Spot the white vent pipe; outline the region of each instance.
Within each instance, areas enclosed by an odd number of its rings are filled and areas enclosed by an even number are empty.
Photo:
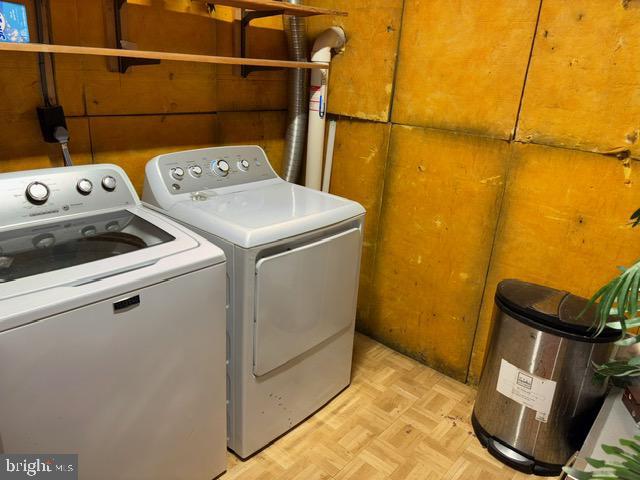
[[[322,181],[322,174],[325,130],[327,109],[329,69],[313,69],[311,75],[309,110],[309,122],[307,146],[305,186],[320,190]],[[312,62],[330,63],[332,50],[342,50],[346,42],[346,37],[342,28],[334,26],[324,31],[315,41],[311,57]]]

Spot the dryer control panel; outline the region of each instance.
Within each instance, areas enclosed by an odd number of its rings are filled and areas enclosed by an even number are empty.
[[[279,178],[270,164],[263,149],[257,146],[230,146],[226,147],[215,147],[167,154],[156,157],[149,162],[146,169],[146,182],[152,182],[157,189],[157,182],[162,182],[169,193],[174,194],[188,193],[234,186],[270,179]]]
[[[123,169],[114,165],[87,165],[45,169],[0,174],[0,228],[49,219],[119,207],[135,206],[140,201]]]

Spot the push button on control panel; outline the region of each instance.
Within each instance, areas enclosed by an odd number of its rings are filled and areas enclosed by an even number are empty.
[[[180,167],[176,167],[171,169],[171,176],[176,180],[182,180],[184,177],[184,170]]]
[[[44,204],[48,200],[50,193],[49,187],[43,183],[36,181],[29,184],[26,189],[25,194],[27,198],[32,204],[39,205]]]
[[[223,160],[219,160],[217,161],[213,161],[212,164],[212,169],[217,175],[222,176],[227,176],[229,172],[230,168],[230,167],[227,161]]]

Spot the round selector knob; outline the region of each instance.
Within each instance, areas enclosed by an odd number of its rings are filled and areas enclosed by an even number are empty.
[[[196,165],[189,167],[189,170],[192,176],[196,177],[200,177],[202,175],[203,171],[201,167],[197,165]]]
[[[113,176],[107,175],[109,176],[105,176],[102,180],[102,187],[106,190],[110,192],[115,190],[117,184],[116,180]]]
[[[46,233],[48,234],[42,234],[37,236],[33,238],[32,243],[34,247],[40,249],[49,248],[55,245],[56,241],[54,234]]]
[[[184,177],[184,170],[180,167],[176,167],[171,169],[171,176],[176,180],[182,180]]]
[[[81,233],[83,237],[89,237],[94,236],[97,234],[97,230],[95,226],[92,225],[84,227],[81,231]]]
[[[215,172],[219,175],[224,176],[228,175],[230,168],[228,162],[224,160],[218,160],[215,165]]]
[[[116,232],[120,230],[120,226],[118,222],[117,221],[114,221],[107,223],[105,227],[106,231],[111,232]]]
[[[93,185],[91,181],[85,178],[82,179],[77,182],[77,189],[80,194],[85,195],[89,195],[93,189]]]
[[[43,183],[35,181],[28,185],[25,193],[27,198],[32,204],[39,205],[44,204],[48,200],[50,193],[49,188]]]
[[[250,164],[246,159],[244,159],[239,162],[238,161],[238,166],[241,170],[246,171],[248,171]]]

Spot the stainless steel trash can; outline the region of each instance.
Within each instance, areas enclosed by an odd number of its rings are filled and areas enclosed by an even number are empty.
[[[504,280],[498,285],[495,297],[492,332],[472,417],[472,423],[477,437],[492,455],[511,467],[524,472],[550,476],[559,474],[563,465],[580,448],[604,398],[606,384],[595,379],[592,364],[606,362],[612,353],[613,343],[621,335],[618,331],[607,329],[598,337],[592,337],[593,308],[580,317],[587,304],[587,300],[565,292],[516,280]]]

